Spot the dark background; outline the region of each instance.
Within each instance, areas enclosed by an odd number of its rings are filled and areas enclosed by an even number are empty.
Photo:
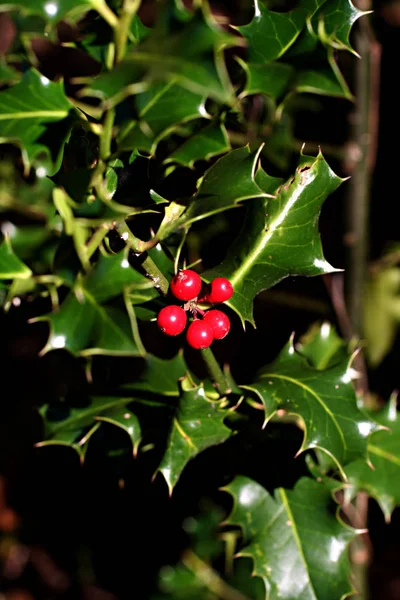
[[[73,450],[60,447],[34,449],[33,444],[41,439],[42,425],[35,408],[41,404],[57,402],[60,397],[75,405],[88,392],[83,363],[60,350],[39,358],[38,353],[45,343],[47,332],[45,324],[27,325],[28,318],[47,311],[43,301],[14,306],[7,315],[0,315],[2,379],[0,409],[0,560],[8,540],[18,539],[18,550],[13,561],[4,563],[0,587],[7,600],[86,598],[92,600],[147,598],[153,593],[159,567],[177,561],[188,540],[181,527],[186,516],[197,514],[205,497],[229,511],[230,499],[217,489],[237,472],[251,476],[270,488],[279,485],[291,486],[306,470],[302,457],[292,460],[302,440],[298,430],[270,425],[267,432],[245,431],[223,447],[205,452],[187,467],[171,500],[161,476],[150,482],[150,465],[143,459],[134,461],[123,433],[103,425],[90,444],[84,467]],[[233,334],[216,349],[221,360],[231,363],[235,380],[245,383],[261,365],[273,359],[293,331],[299,336],[315,321],[324,317],[336,322],[323,279],[289,278],[255,300],[256,328],[243,333],[233,314]],[[397,84],[400,37],[400,3],[376,3],[372,23],[382,49],[381,66],[379,143],[372,188],[370,258],[378,258],[389,242],[398,240],[397,201],[398,142],[400,131]],[[374,551],[370,571],[370,599],[400,599],[400,513],[396,509],[388,526],[375,502],[370,500],[369,528]],[[317,112],[304,109],[297,114],[295,138],[339,147],[349,140],[352,105],[346,101],[319,98],[321,109]],[[345,184],[325,202],[320,226],[327,260],[336,266],[347,268],[345,212],[349,192]],[[111,389],[128,373],[140,368],[133,359],[95,358],[93,368],[98,389]],[[384,400],[398,385],[400,342],[397,338],[393,351],[370,376],[371,388]],[[41,49],[44,74],[80,68],[53,47]],[[159,355],[172,355],[173,346],[166,346],[152,327],[143,327],[144,341]],[[222,255],[229,241],[222,232],[202,254],[205,267]],[[234,23],[247,22],[250,12],[232,1],[230,5]],[[182,175],[167,184],[187,191],[198,175]],[[351,87],[355,58],[345,57],[342,66]],[[144,22],[152,22],[155,3],[145,2],[141,12]],[[190,366],[201,376],[204,372],[195,352],[186,353]],[[340,174],[346,174],[343,164],[327,154],[331,166]],[[241,212],[233,211],[230,234],[240,226]],[[125,174],[136,186],[137,172]],[[125,452],[116,456],[113,450],[123,445]],[[220,13],[227,9],[219,2]],[[299,298],[301,307],[293,306]]]

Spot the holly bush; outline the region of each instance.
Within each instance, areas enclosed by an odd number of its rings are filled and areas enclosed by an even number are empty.
[[[47,462],[46,479],[69,478],[71,469],[84,473],[86,508],[63,510],[85,511],[76,530],[70,516],[66,521],[79,538],[65,551],[78,557],[70,568],[76,575],[104,536],[115,544],[105,559],[88,568],[94,580],[124,597],[227,599],[339,600],[354,591],[348,545],[360,535],[360,524],[351,518],[355,500],[363,491],[378,502],[387,521],[400,498],[397,480],[399,457],[396,397],[375,411],[356,384],[357,341],[344,341],[335,329],[335,317],[312,324],[304,318],[290,337],[284,323],[276,324],[280,332],[272,341],[265,323],[280,316],[268,303],[268,291],[286,278],[330,277],[344,265],[340,253],[334,267],[324,256],[318,220],[326,198],[334,193],[332,216],[339,186],[348,186],[324,157],[324,144],[308,153],[302,119],[317,119],[325,106],[328,120],[355,100],[340,67],[350,72],[348,58],[355,54],[349,38],[354,22],[368,18],[348,0],[305,0],[285,8],[258,0],[217,7],[212,3],[169,0],[155,4],[138,0],[0,0],[1,22],[8,34],[0,64],[1,217],[0,292],[6,322],[31,333],[43,379],[54,382],[34,395],[33,403],[41,417],[32,453]],[[179,331],[192,322],[204,329],[214,298],[210,283],[222,277],[233,285],[233,295],[217,306],[232,329],[222,340],[198,351],[186,334],[165,336],[157,326],[158,315],[166,307],[178,305]],[[171,293],[170,284],[184,269],[194,272],[202,291],[179,299]],[[122,577],[114,564],[115,579],[103,575],[115,551],[127,573]],[[341,245],[333,221],[324,225],[333,246]],[[278,287],[277,303],[295,297],[292,287]],[[59,513],[54,526],[66,534]],[[119,537],[109,537],[115,526]]]

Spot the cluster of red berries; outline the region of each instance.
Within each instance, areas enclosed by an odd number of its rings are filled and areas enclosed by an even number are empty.
[[[215,278],[210,285],[210,289],[203,297],[199,298],[202,286],[202,281],[199,275],[191,270],[182,270],[171,280],[170,290],[174,297],[186,303],[183,308],[175,305],[165,306],[158,315],[157,323],[162,332],[171,336],[176,336],[183,332],[187,324],[187,311],[191,312],[194,318],[187,330],[186,336],[188,344],[196,349],[204,349],[210,346],[214,339],[220,340],[226,336],[230,329],[230,321],[226,314],[221,311],[215,309],[204,311],[197,307],[197,302],[207,302],[213,304],[221,303],[230,299],[233,294],[233,288],[230,282],[224,278]],[[199,313],[202,319],[197,318]]]

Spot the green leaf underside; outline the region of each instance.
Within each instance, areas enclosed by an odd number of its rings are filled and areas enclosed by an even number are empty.
[[[10,240],[7,236],[0,245],[0,279],[8,280],[15,279],[26,279],[32,276],[32,272],[17,256],[12,249]]]
[[[369,468],[363,461],[356,461],[347,466],[345,470],[348,481],[348,485],[344,493],[350,498],[354,497],[358,491],[363,490],[376,500],[380,506],[387,522],[389,522],[394,508],[400,504],[400,421],[396,406],[397,402],[397,396],[393,396],[380,412],[372,414],[377,422],[391,430],[378,431],[371,436],[368,445],[369,456],[374,469]]]
[[[121,150],[130,150],[134,148],[148,152],[154,152],[158,142],[181,123],[198,118],[204,118],[207,114],[204,107],[204,97],[171,82],[157,84],[136,97],[136,104],[139,116],[139,120],[128,124],[122,128],[117,138],[118,145]]]
[[[280,409],[299,415],[304,423],[304,436],[301,451],[313,448],[319,448],[333,458],[342,475],[344,465],[354,460],[365,460],[367,456],[367,440],[369,435],[378,428],[378,425],[359,410],[352,382],[352,373],[347,359],[323,371],[310,366],[305,358],[296,352],[291,340],[273,363],[260,371],[255,382],[244,387],[258,395],[265,408],[265,416],[266,422]]]
[[[146,366],[145,371],[139,381],[125,386],[125,389],[132,389],[146,391],[166,396],[179,396],[179,381],[187,374],[188,368],[184,360],[182,351],[171,359],[163,359],[150,354],[146,358]]]
[[[141,428],[137,417],[127,405],[134,405],[135,399],[131,398],[104,396],[100,397],[91,397],[89,405],[81,408],[69,408],[67,416],[58,420],[54,418],[54,409],[46,405],[41,408],[40,412],[44,420],[46,441],[41,443],[41,445],[61,444],[71,446],[80,453],[85,442],[87,433],[91,431],[97,422],[107,422],[121,428],[128,433],[135,451],[141,439]]]
[[[352,591],[349,580],[350,570],[347,547],[355,534],[339,522],[334,513],[335,505],[328,489],[312,480],[304,478],[300,479],[293,490],[277,489],[273,497],[259,484],[247,477],[238,477],[225,488],[234,497],[234,507],[227,523],[240,526],[243,533],[244,545],[237,556],[248,556],[253,559],[254,573],[263,579],[268,600],[340,600]]]
[[[71,104],[65,95],[62,83],[54,83],[40,74],[35,69],[31,69],[24,74],[21,81],[7,90],[0,92],[0,142],[11,142],[20,145],[29,162],[33,162],[39,153],[46,155],[48,162],[51,158],[48,147],[39,140],[46,131],[49,124],[66,119],[72,108]],[[63,134],[65,142],[67,134]]]
[[[164,477],[171,493],[184,468],[189,461],[203,450],[224,441],[230,436],[231,432],[222,422],[228,413],[220,409],[218,405],[207,400],[203,386],[193,388],[183,389],[179,401],[179,405],[171,426],[166,450],[159,468]]]
[[[168,220],[161,225],[159,234],[162,240],[175,230],[182,228],[187,228],[190,224],[222,211],[234,208],[240,201],[268,197],[267,193],[256,184],[255,175],[260,150],[251,153],[248,147],[233,150],[221,158],[211,167],[207,170],[201,181],[198,191],[192,198],[188,207],[178,219],[172,221]]]
[[[197,160],[208,160],[214,156],[230,151],[230,145],[227,133],[223,124],[211,123],[202,129],[189,138],[166,159],[165,163],[174,162],[188,167],[192,167]]]
[[[318,227],[318,219],[322,205],[329,194],[336,190],[343,180],[334,174],[321,154],[315,158],[303,156],[301,163],[292,179],[277,189],[279,181],[269,177],[261,170],[256,180],[269,193],[276,190],[276,197],[270,200],[258,199],[248,203],[242,231],[229,250],[226,257],[219,266],[203,274],[204,280],[209,281],[216,277],[225,277],[230,280],[236,292],[227,304],[236,311],[244,323],[246,320],[253,324],[253,299],[260,292],[273,286],[285,277],[294,275],[313,276],[332,272],[336,270],[324,258]]]

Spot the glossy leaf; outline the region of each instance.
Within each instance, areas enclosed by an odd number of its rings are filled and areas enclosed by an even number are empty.
[[[379,431],[371,436],[368,445],[369,455],[373,468],[363,461],[356,461],[347,466],[345,470],[348,482],[344,490],[346,499],[351,499],[361,490],[365,491],[378,502],[388,523],[394,508],[400,505],[400,420],[397,408],[397,396],[393,395],[385,407],[377,413],[372,413],[375,420],[389,430]]]
[[[188,207],[182,215],[175,219],[171,219],[169,214],[164,220],[159,231],[159,235],[162,239],[168,236],[173,230],[186,227],[190,224],[222,211],[233,208],[241,201],[258,198],[265,198],[270,196],[256,184],[255,176],[260,150],[253,153],[246,147],[232,151],[218,160],[205,174],[201,181],[198,191],[193,197]]]
[[[274,198],[266,203],[264,199],[253,200],[248,205],[242,231],[229,250],[226,258],[219,266],[202,275],[207,282],[216,277],[224,277],[230,280],[236,291],[228,303],[238,314],[244,324],[246,320],[253,324],[253,299],[260,292],[271,287],[289,275],[313,276],[336,271],[325,259],[318,230],[318,219],[324,200],[344,181],[331,170],[321,153],[315,158],[303,156],[300,164],[293,178],[279,187]],[[267,183],[267,189],[270,193],[277,184],[271,178]]]
[[[44,175],[53,173],[51,166],[53,162],[49,149],[41,139],[44,134],[49,131],[49,124],[65,120],[73,107],[65,95],[62,83],[54,83],[31,68],[24,75],[21,82],[6,90],[0,92],[0,142],[10,142],[18,144],[22,150],[24,161],[28,164],[36,159],[43,163],[45,168]],[[66,123],[67,132],[61,142],[65,142],[70,127]],[[45,159],[38,157],[39,154],[44,155]],[[60,138],[61,128],[57,134]]]
[[[120,294],[127,288],[131,288],[135,286],[141,287],[152,288],[152,282],[143,275],[131,267],[128,258],[129,254],[127,250],[112,255],[102,255],[90,273],[83,279],[83,285],[97,303],[103,303]]]
[[[152,86],[149,90],[136,96],[135,101],[139,117],[138,121],[129,122],[121,130],[117,139],[120,150],[138,149],[150,153],[154,153],[157,143],[181,123],[194,119],[207,116],[204,105],[205,98],[172,82],[165,83],[161,82]]]
[[[284,54],[296,40],[301,32],[306,26],[307,20],[317,11],[320,6],[324,4],[325,0],[303,0],[292,11],[280,13],[272,11],[265,7],[260,0],[254,0],[254,17],[248,25],[238,27],[238,29],[247,41],[249,53],[249,62],[263,63],[275,60]]]
[[[317,323],[311,327],[295,346],[297,351],[303,356],[307,358],[312,366],[319,370],[324,370],[338,363],[349,359],[349,354],[346,342],[338,336],[334,327],[328,321],[321,323]]]
[[[49,321],[50,328],[50,336],[42,354],[54,349],[65,349],[74,354],[79,354],[87,356],[99,354],[120,356],[124,355],[133,356],[138,356],[142,354],[134,340],[130,321],[125,310],[113,304],[102,305],[98,303],[88,291],[81,287],[75,291],[71,291],[57,312],[53,312],[37,319]]]
[[[323,43],[330,45],[337,49],[344,49],[355,53],[350,43],[349,38],[350,32],[357,19],[368,13],[358,9],[354,5],[350,0],[327,0],[321,9],[317,12],[312,21],[312,25],[315,31],[317,31]]]
[[[89,405],[80,408],[64,407],[56,407],[45,405],[39,411],[44,421],[45,429],[45,440],[36,446],[61,445],[72,446],[81,456],[87,440],[88,433],[93,431],[100,422],[108,422],[128,432],[135,454],[141,439],[141,428],[137,417],[130,408],[134,406],[134,398],[99,396],[90,398]]]
[[[6,236],[0,246],[0,279],[10,280],[13,279],[26,279],[32,277],[32,272],[17,256],[12,249],[10,240],[8,236]]]
[[[299,415],[304,423],[304,437],[300,452],[315,447],[332,457],[343,476],[343,466],[351,461],[367,458],[367,441],[369,434],[377,429],[378,425],[358,408],[352,380],[355,374],[347,358],[334,366],[323,370],[312,367],[305,358],[296,352],[291,339],[274,362],[261,370],[255,382],[242,387],[253,392],[259,397],[265,408],[265,422],[268,422],[278,409]]]
[[[339,522],[334,513],[335,504],[328,489],[312,480],[304,478],[299,480],[293,490],[278,488],[272,497],[261,485],[246,477],[238,477],[224,489],[233,496],[234,506],[228,522],[232,525],[239,525],[242,529],[244,546],[236,556],[250,556],[253,560],[254,568],[253,573],[263,579],[265,586],[265,597],[269,600],[340,600],[353,591],[350,582],[350,569],[348,553],[348,544],[354,537],[354,532]]]
[[[231,431],[222,423],[228,412],[223,410],[217,404],[206,399],[203,386],[193,387],[187,378],[182,383],[182,391],[179,401],[179,405],[171,426],[166,450],[159,468],[165,479],[171,493],[187,463],[204,449],[222,442],[230,436]]]
[[[104,0],[29,0],[29,3],[22,0],[0,0],[0,11],[4,10],[17,9],[26,14],[39,15],[45,19],[48,23],[55,24],[65,18],[75,21],[89,10],[96,10],[100,13],[111,12]]]
[[[163,359],[149,353],[145,358],[146,364],[145,370],[139,380],[131,384],[127,384],[124,388],[138,390],[155,393],[165,396],[179,396],[180,392],[180,387],[179,382],[184,378],[188,371],[188,368],[184,360],[182,351],[171,359]]]
[[[187,167],[193,167],[195,162],[200,159],[204,160],[208,160],[213,157],[230,151],[230,145],[227,133],[224,124],[219,124],[211,123],[200,130],[196,132],[172,153],[169,156],[164,163],[174,162]]]

